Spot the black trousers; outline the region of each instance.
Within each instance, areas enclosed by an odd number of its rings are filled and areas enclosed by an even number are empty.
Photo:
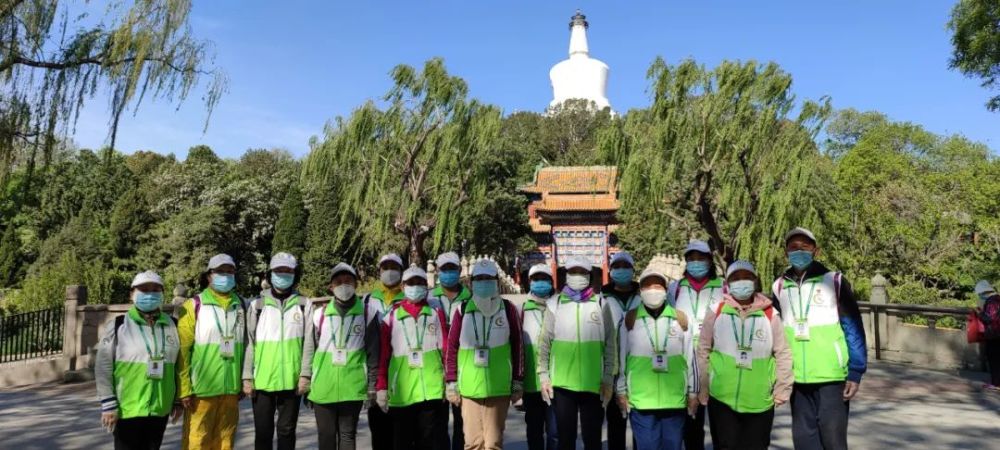
[[[391,416],[383,411],[373,402],[367,411],[368,422],[371,433],[371,445],[373,450],[392,450],[394,446],[393,433],[393,421]]]
[[[847,432],[849,409],[849,402],[843,401],[843,392],[846,382],[835,382],[816,384],[794,384],[791,400],[793,445],[796,450],[847,450]]]
[[[1000,339],[990,339],[983,342],[983,347],[991,379],[990,385],[1000,386]]]
[[[523,396],[523,402],[527,439],[528,450],[556,450],[557,442],[555,418],[555,413],[554,408],[549,406],[543,401],[540,393],[525,393]]]
[[[612,400],[608,404],[606,408],[607,432],[607,450],[626,450],[626,436],[627,418],[624,417],[616,401]]]
[[[160,417],[152,416],[150,417],[140,417],[118,420],[115,426],[114,435],[114,450],[158,450],[161,445],[169,416]]]
[[[323,450],[356,450],[356,442],[357,427],[363,401],[346,401],[326,404],[313,404],[318,432],[318,449]]]
[[[252,400],[255,431],[255,450],[272,450],[275,432],[277,431],[278,450],[294,450],[296,441],[296,428],[300,409],[301,399],[294,390],[273,392],[261,391],[255,391]],[[277,421],[274,420],[277,411]]]
[[[602,424],[605,414],[599,394],[587,392],[577,392],[555,387],[553,406],[556,412],[556,417],[558,437],[558,449],[563,450],[572,450],[576,449],[577,429],[577,417],[585,450],[600,450],[602,441]]]
[[[461,407],[457,407],[449,403],[449,408],[451,411],[453,428],[452,431],[450,445],[451,450],[464,450],[464,436],[462,416]]]
[[[767,450],[770,444],[770,437],[774,416],[774,409],[759,413],[741,413],[737,412],[724,403],[718,401],[714,398],[709,398],[708,413],[713,446],[714,450]]]
[[[694,418],[685,414],[686,421],[685,421],[683,438],[685,450],[704,450],[704,445],[705,433],[704,429],[705,421],[705,413],[706,407],[699,405]]]
[[[395,450],[407,450],[414,449],[429,450],[440,449],[440,441],[436,435],[442,431],[447,432],[447,410],[446,403],[441,400],[430,400],[405,407],[390,407],[389,413],[393,421],[393,441]]]

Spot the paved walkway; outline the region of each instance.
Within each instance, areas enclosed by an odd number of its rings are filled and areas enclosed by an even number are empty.
[[[981,392],[982,374],[945,372],[916,369],[910,366],[880,363],[871,367],[858,398],[852,405],[850,440],[852,449],[886,449],[894,447],[928,449],[978,449],[1000,448],[1000,394]],[[0,449],[94,449],[111,447],[111,438],[101,430],[93,383],[65,385],[41,385],[0,391]],[[790,418],[787,406],[778,410],[775,423],[772,449],[791,449]],[[523,415],[512,408],[508,421],[506,436],[507,449],[525,449]],[[299,425],[299,449],[316,449],[315,421],[310,410],[303,410]],[[239,449],[252,448],[253,433],[249,402],[244,401],[237,445]],[[179,449],[180,425],[168,426],[164,449]],[[359,427],[359,449],[369,449],[369,433],[362,413],[362,423]]]

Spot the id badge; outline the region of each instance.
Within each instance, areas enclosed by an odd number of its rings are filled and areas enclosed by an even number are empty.
[[[150,358],[150,359],[147,365],[147,378],[153,380],[160,380],[163,378],[164,368],[164,359],[161,357],[157,358]]]
[[[749,370],[752,369],[752,361],[749,352],[745,351],[741,351],[739,357],[737,361],[737,367],[741,369],[745,369]]]
[[[809,326],[807,321],[797,321],[795,324],[795,339],[801,341],[808,341],[810,338],[810,333]]]
[[[489,347],[476,347],[474,353],[474,363],[475,367],[488,367],[489,363]]]
[[[342,366],[346,365],[347,361],[347,351],[344,349],[334,349],[331,360],[333,365],[338,366]]]
[[[234,343],[234,339],[230,337],[224,337],[221,342],[220,347],[219,353],[222,358],[233,358],[235,353]]]
[[[667,356],[665,352],[657,352],[653,354],[652,361],[652,369],[656,372],[668,372],[668,360]]]
[[[408,360],[410,368],[423,368],[423,354],[422,350],[411,350],[408,355]]]

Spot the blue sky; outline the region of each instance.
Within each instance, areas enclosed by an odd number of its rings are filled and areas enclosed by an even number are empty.
[[[183,156],[191,145],[208,144],[223,156],[236,157],[248,148],[284,147],[299,156],[307,154],[309,137],[321,134],[324,123],[339,115],[347,115],[364,101],[381,96],[390,86],[387,74],[396,63],[417,65],[434,56],[443,57],[451,73],[465,78],[473,96],[502,107],[506,112],[543,110],[551,99],[548,69],[567,56],[569,18],[579,6],[588,17],[591,55],[611,66],[608,95],[616,111],[648,106],[646,69],[658,54],[672,64],[689,57],[711,67],[725,59],[775,61],[794,77],[794,91],[800,99],[830,95],[836,108],[878,109],[896,120],[915,122],[938,134],[961,134],[1000,150],[1000,114],[989,113],[983,106],[989,94],[975,81],[947,68],[951,42],[946,26],[953,0],[916,1],[902,0],[814,2],[798,0],[753,2],[713,0],[607,1],[327,1],[195,0],[191,20],[195,35],[214,42],[218,64],[230,74],[230,91],[217,107],[206,134],[201,132],[205,115],[196,93],[183,106],[148,102],[134,115],[122,119],[117,146],[121,151],[151,150]],[[94,148],[107,143],[107,113],[104,99],[97,98],[84,110],[73,137],[81,147]]]

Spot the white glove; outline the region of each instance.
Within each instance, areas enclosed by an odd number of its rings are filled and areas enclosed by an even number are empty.
[[[457,383],[453,382],[449,382],[446,386],[446,400],[456,407],[461,406],[461,398],[458,390]]]
[[[386,390],[379,390],[376,394],[376,403],[381,410],[385,413],[388,413],[388,395]]]

